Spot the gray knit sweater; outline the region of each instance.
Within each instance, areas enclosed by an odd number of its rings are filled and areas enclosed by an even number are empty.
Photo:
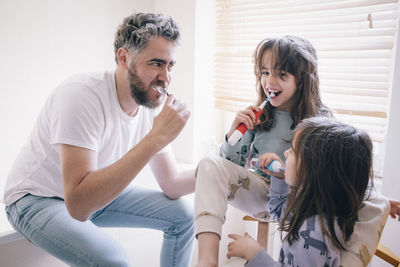
[[[248,155],[249,157],[251,147],[252,158],[258,158],[259,155],[266,153],[276,153],[285,163],[284,151],[290,148],[290,143],[293,133],[290,126],[294,123],[289,112],[274,110],[275,125],[268,131],[260,131],[248,130],[239,141],[236,145],[232,146],[225,141],[222,145],[220,151],[220,156],[225,158],[241,166],[245,166]],[[267,174],[260,170],[255,171],[260,175],[268,179],[270,178]]]

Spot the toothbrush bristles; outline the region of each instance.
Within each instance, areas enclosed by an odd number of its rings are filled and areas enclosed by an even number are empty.
[[[273,93],[272,92],[268,98],[268,100],[269,100],[276,95]]]
[[[162,87],[164,92],[168,97],[169,95],[169,94],[167,90],[166,91],[166,87]]]

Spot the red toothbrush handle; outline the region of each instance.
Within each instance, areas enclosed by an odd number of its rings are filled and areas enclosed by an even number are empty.
[[[248,129],[247,128],[245,124],[244,123],[240,123],[238,127],[235,129],[241,132],[243,134],[245,134]],[[255,113],[256,119],[257,120],[259,118],[262,113],[262,111],[260,108],[257,112],[253,111],[254,115]]]

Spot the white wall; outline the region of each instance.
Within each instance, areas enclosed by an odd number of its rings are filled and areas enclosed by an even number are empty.
[[[1,188],[18,151],[29,134],[36,117],[43,103],[51,90],[68,76],[76,72],[101,70],[115,68],[112,45],[114,32],[121,19],[132,10],[158,12],[172,15],[181,25],[183,36],[183,42],[177,54],[177,64],[173,73],[171,89],[174,94],[185,101],[192,112],[191,118],[180,136],[173,144],[178,160],[188,163],[195,163],[203,156],[205,147],[203,139],[208,139],[213,117],[210,113],[213,109],[211,96],[212,58],[213,52],[212,47],[215,30],[212,11],[214,7],[213,1],[158,0],[150,1],[137,0],[133,1],[123,0],[114,1],[106,0],[66,1],[37,0],[33,1],[21,0],[0,0],[0,61],[0,75],[2,83],[0,113],[0,120],[2,124],[0,159],[2,163],[0,169],[0,188]],[[207,137],[200,136],[201,131],[206,133]],[[201,37],[195,36],[195,32],[199,32]],[[195,46],[198,50],[195,55]],[[195,128],[201,125],[201,129]],[[195,83],[196,78],[199,82]]]
[[[134,9],[142,11],[152,11],[153,7],[152,1],[133,0],[82,0],[37,0],[33,1],[23,0],[0,0],[0,78],[1,82],[0,99],[0,120],[1,124],[0,153],[0,194],[2,195],[3,185],[17,153],[29,134],[40,108],[51,90],[70,75],[77,72],[102,70],[115,68],[113,49],[114,32],[119,23]]]
[[[211,154],[219,151],[215,146],[223,141],[225,127],[220,123],[222,113],[214,108],[213,93],[214,65],[214,61],[216,37],[216,7],[215,0],[204,0],[202,1],[196,1],[196,7],[195,30],[195,69],[194,78],[195,82],[194,87],[194,128],[194,155],[195,161],[200,160],[204,155]]]
[[[177,139],[173,142],[173,148],[178,161],[189,163],[193,163],[193,126],[194,122],[193,118],[194,86],[194,68],[195,64],[194,59],[194,35],[195,1],[193,0],[184,1],[180,0],[154,0],[154,13],[161,13],[172,16],[179,24],[183,38],[182,43],[177,52],[176,59],[177,62],[172,73],[172,80],[169,89],[177,98],[184,100],[187,105],[188,109],[192,111],[191,117],[183,130]]]
[[[183,35],[183,42],[177,54],[177,63],[174,69],[173,78],[170,89],[178,98],[184,99],[192,113],[191,117],[178,139],[175,140],[173,145],[175,154],[178,160],[182,162],[195,164],[203,157],[208,154],[215,152],[215,146],[217,141],[221,141],[224,134],[222,125],[217,124],[220,113],[213,106],[213,83],[212,85],[215,44],[215,0],[204,0],[200,1],[190,0],[154,0],[154,8],[155,12],[165,13],[172,16],[179,22]]]
[[[383,174],[382,192],[385,196],[396,199],[400,201],[400,173],[398,168],[399,164],[400,138],[400,107],[399,103],[400,97],[400,25],[399,23],[397,38],[397,53],[395,61],[394,76],[391,99],[388,130],[386,140],[386,147],[385,160]],[[381,243],[391,249],[396,255],[400,256],[400,222],[389,217],[381,238]]]

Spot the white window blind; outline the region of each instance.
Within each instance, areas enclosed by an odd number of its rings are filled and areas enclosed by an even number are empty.
[[[265,38],[286,35],[296,35],[307,39],[313,44],[317,51],[319,66],[321,96],[324,104],[334,111],[336,118],[367,131],[373,140],[374,146],[374,168],[376,177],[381,177],[383,161],[381,157],[389,108],[395,45],[399,15],[399,0],[246,0],[216,0],[217,10],[217,20],[214,95],[216,108],[235,112],[241,108],[254,103],[257,99],[252,55],[257,44]]]

